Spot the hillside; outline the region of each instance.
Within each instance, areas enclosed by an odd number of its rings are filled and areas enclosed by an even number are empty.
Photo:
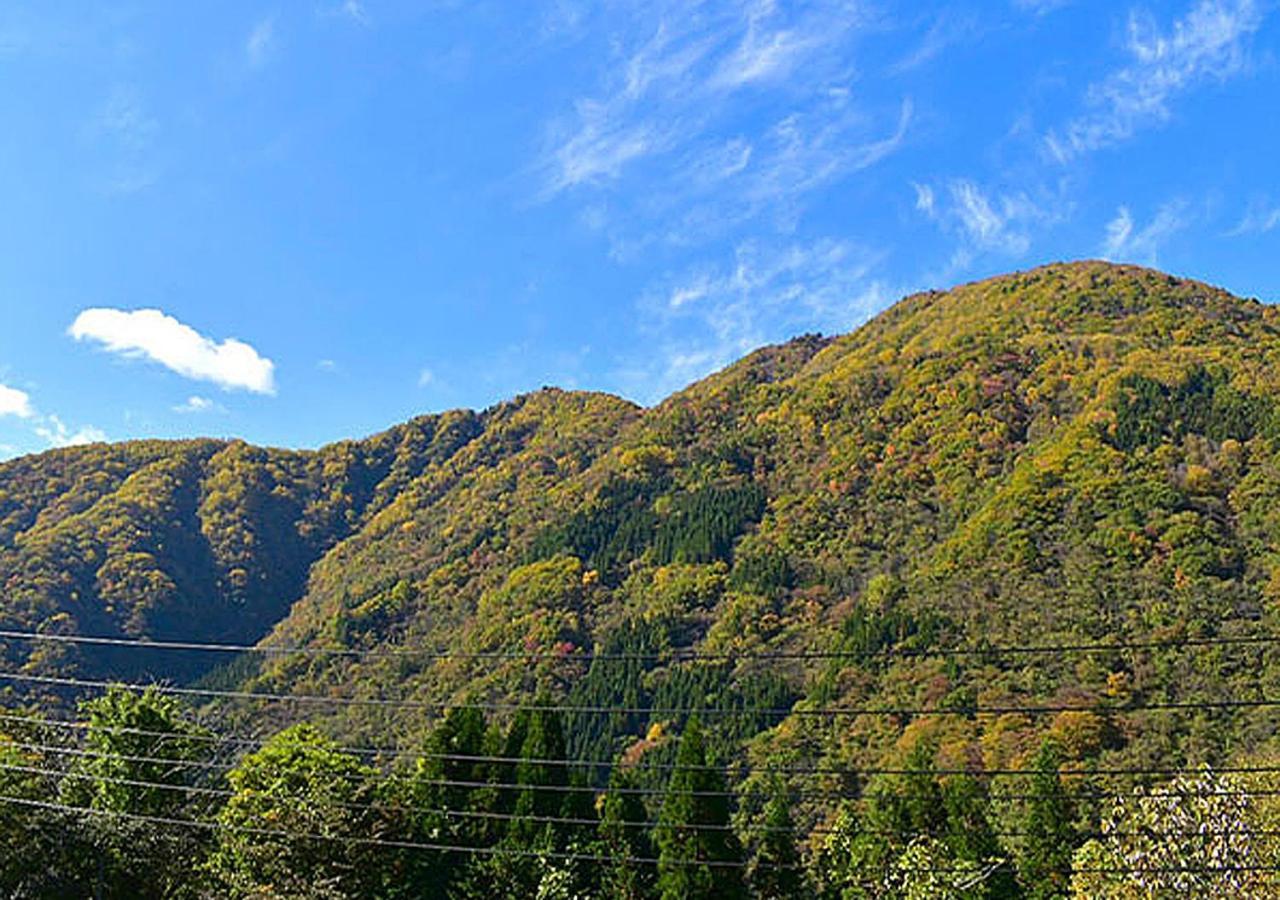
[[[1090,262],[1052,266],[906,298],[852,334],[770,346],[646,410],[609,395],[543,390],[488,409],[422,417],[375,436],[310,451],[280,451],[221,441],[141,442],[55,451],[0,464],[0,630],[307,647],[344,653],[219,656],[7,640],[5,665],[36,673],[171,681],[245,690],[417,701],[418,706],[218,704],[224,726],[262,735],[305,716],[339,739],[385,745],[391,736],[416,743],[438,720],[429,707],[491,706],[491,726],[523,734],[530,721],[501,712],[505,704],[563,702],[567,758],[671,764],[690,712],[702,711],[709,751],[731,764],[743,823],[768,812],[747,799],[775,781],[778,763],[846,772],[821,784],[846,796],[877,796],[856,770],[921,762],[981,773],[1030,765],[1048,735],[1068,767],[1176,767],[1263,758],[1274,752],[1280,668],[1274,643],[1211,643],[1276,634],[1280,579],[1280,316],[1274,308],[1152,270]],[[839,810],[800,775],[788,778],[801,828],[830,823]],[[1128,649],[1005,654],[988,648],[1128,644]],[[1020,801],[991,782],[988,801],[1003,819]],[[641,766],[631,777],[645,789],[660,790],[663,776]],[[1082,792],[1079,822],[1098,820]],[[582,776],[602,786],[606,772],[587,769]]]

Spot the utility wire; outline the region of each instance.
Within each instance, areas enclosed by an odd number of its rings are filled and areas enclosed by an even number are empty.
[[[140,691],[150,689],[163,694],[221,699],[358,707],[427,710],[443,713],[451,709],[473,709],[500,713],[536,712],[602,715],[693,716],[741,716],[826,718],[876,716],[908,717],[913,716],[1038,715],[1066,712],[1107,712],[1121,714],[1145,711],[1230,710],[1280,707],[1280,699],[1267,698],[1208,701],[1160,701],[1117,707],[1096,704],[991,705],[953,708],[859,707],[730,708],[620,707],[593,705],[488,703],[481,702],[449,703],[408,699],[341,697],[312,694],[288,694],[186,687],[154,683],[148,684],[4,672],[0,672],[0,680],[58,686],[105,690],[115,686]]]
[[[554,785],[511,782],[419,777],[395,773],[381,775],[386,781],[410,783],[422,786],[519,791],[632,795],[641,796],[665,796],[668,792],[667,787],[617,786],[603,788],[579,784]],[[170,765],[182,768],[227,771],[238,767],[241,763],[156,756],[120,754],[104,751],[11,741],[8,746],[34,751],[92,759],[102,759],[153,765]],[[1153,797],[1264,796],[1280,796],[1280,789],[1235,788],[1220,790],[1173,789],[1169,790],[1135,790],[1131,792],[1102,791],[1090,786],[1075,792],[1079,796],[1097,799],[1133,796]],[[788,792],[791,796],[800,799],[829,800],[847,800],[855,799],[846,792],[799,789]],[[739,798],[742,792],[731,790],[695,790],[679,791],[688,796],[726,798]],[[1026,800],[1036,798],[1034,794],[998,791],[994,797],[1005,800]],[[1274,767],[1255,767],[1245,770],[1257,774],[1280,773],[1280,766]],[[903,775],[940,774],[935,770],[905,770],[899,770]],[[515,766],[527,761],[515,758],[504,760],[508,765]],[[1037,774],[1032,769],[1018,774]]]
[[[1116,652],[1184,647],[1269,645],[1280,643],[1280,635],[1192,637],[1130,642],[1089,642],[1043,645],[918,648],[907,647],[858,650],[776,651],[701,653],[691,648],[674,648],[660,653],[622,653],[538,651],[437,651],[399,646],[391,646],[367,649],[173,641],[0,630],[0,639],[167,650],[276,655],[298,654],[335,657],[410,657],[423,659],[506,660],[549,660],[573,662],[609,661],[672,662],[708,661],[731,662],[754,660],[813,660],[879,657],[1030,655],[1072,653]]]
[[[636,865],[704,866],[726,869],[741,869],[751,864],[745,861],[664,859],[618,855],[606,855],[551,851],[520,850],[515,848],[470,846],[312,833],[299,833],[219,822],[140,814],[91,808],[29,799],[0,794],[0,803],[65,813],[193,828],[214,832],[224,832],[290,839],[336,842],[385,848],[486,855],[528,857],[572,861]],[[1226,864],[1217,866],[1087,867],[1072,871],[1105,874],[1220,874],[1246,872],[1280,872],[1280,866],[1268,865]],[[920,867],[902,870],[914,874],[970,874],[969,868],[932,868]],[[780,865],[775,868],[802,869],[801,865]]]
[[[356,756],[410,756],[417,758],[480,764],[511,765],[518,763],[548,767],[589,769],[618,768],[630,771],[666,771],[685,770],[730,772],[741,768],[753,775],[781,775],[805,777],[902,776],[929,774],[940,776],[970,776],[976,778],[1035,776],[1044,772],[1036,768],[987,768],[938,767],[926,769],[847,766],[838,768],[815,766],[752,766],[748,760],[731,761],[722,765],[643,762],[627,765],[614,760],[529,758],[455,753],[387,747],[357,747],[334,744],[331,749]],[[222,737],[215,734],[187,733],[68,721],[0,713],[0,721],[10,721],[34,727],[51,727],[82,730],[100,729],[103,734],[116,735],[121,734],[214,744],[217,748],[262,749],[271,739]],[[1179,767],[1095,767],[1081,768],[1061,767],[1055,771],[1062,777],[1126,777],[1175,776],[1199,770],[1202,766],[1193,764]],[[1280,773],[1280,766],[1208,765],[1217,774],[1263,774]]]
[[[91,815],[156,824],[192,827],[210,831],[221,831],[295,840],[318,840],[388,848],[443,852],[473,853],[487,855],[530,857],[559,860],[640,865],[658,865],[658,858],[590,854],[554,851],[539,851],[500,847],[479,847],[450,844],[310,833],[297,833],[284,830],[235,825],[227,823],[95,809],[87,807],[33,800],[0,794],[0,802],[65,813]],[[675,859],[661,861],[663,865],[682,866],[706,866],[718,868],[743,868],[748,864],[744,861]],[[783,868],[799,868],[799,866],[783,866]]]
[[[578,826],[600,826],[600,818],[552,816],[432,807],[408,806],[391,803],[365,803],[329,800],[317,804],[322,807],[359,811],[442,816],[452,818],[529,822]],[[196,785],[170,783],[12,764],[0,763],[0,770],[168,791],[194,795],[227,798],[238,795],[234,790]],[[745,833],[774,833],[798,835],[826,835],[839,833],[841,829],[831,827],[771,826],[752,823],[741,825],[710,823],[664,823],[657,820],[611,822],[620,827],[652,830],[661,826],[684,830]],[[1132,836],[1153,837],[1228,837],[1234,835],[1257,837],[1280,837],[1280,830],[1243,828],[1214,829],[1142,830],[1133,832],[1117,831],[1093,831],[1076,834],[1083,839]],[[900,833],[890,829],[869,829],[859,827],[857,834],[890,837]],[[993,831],[991,835],[1001,838],[1026,838],[1032,833],[1025,831]],[[258,796],[270,799],[269,795],[248,790],[239,793],[243,796]]]

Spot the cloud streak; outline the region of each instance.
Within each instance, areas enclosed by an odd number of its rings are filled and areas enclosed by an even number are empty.
[[[767,2],[708,3],[699,7],[696,16],[681,4],[651,5],[616,38],[616,60],[595,95],[577,99],[572,112],[551,125],[540,165],[543,201],[564,194],[592,201],[592,226],[610,236],[619,259],[655,241],[681,245],[706,242],[752,221],[783,232],[793,230],[809,196],[847,176],[877,164],[902,146],[914,116],[909,98],[871,114],[852,105],[850,50],[866,19],[857,4],[832,0],[798,10]]]
[[[157,309],[123,310],[107,308],[91,308],[81,312],[67,331],[75,340],[99,343],[109,352],[129,359],[144,358],[158,363],[187,378],[214,383],[226,390],[239,389],[261,394],[274,394],[274,362],[263,357],[251,345],[232,338],[217,342]]]
[[[855,242],[825,239],[808,242],[775,243],[757,240],[745,240],[734,249],[732,259],[719,265],[693,268],[653,285],[640,302],[645,329],[662,335],[681,334],[681,339],[667,339],[658,354],[638,364],[621,376],[628,391],[651,401],[727,364],[760,345],[816,330],[839,333],[856,325],[882,306],[889,294],[884,284],[871,276],[881,257]]]
[[[1050,132],[1045,138],[1045,146],[1051,157],[1062,164],[1090,152],[1127,140],[1142,128],[1163,123],[1171,117],[1170,102],[1202,80],[1224,80],[1244,69],[1248,40],[1258,28],[1263,16],[1255,0],[1199,0],[1184,17],[1162,32],[1150,17],[1136,13],[1130,16],[1126,46],[1130,62],[1088,89],[1085,100],[1086,110],[1057,131]]]
[[[1119,207],[1114,218],[1107,224],[1102,249],[1103,258],[1119,262],[1135,262],[1147,265],[1156,265],[1160,247],[1170,236],[1186,227],[1190,223],[1186,213],[1186,204],[1181,201],[1172,201],[1161,206],[1153,218],[1144,226],[1139,227],[1126,206]]]

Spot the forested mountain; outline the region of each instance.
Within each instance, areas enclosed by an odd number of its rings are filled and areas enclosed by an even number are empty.
[[[674,764],[690,711],[700,711],[707,753],[730,766],[741,824],[782,814],[759,798],[789,791],[788,817],[818,835],[849,811],[812,791],[813,778],[777,779],[778,764],[837,769],[821,786],[865,801],[878,787],[858,770],[913,764],[981,773],[1016,767],[1179,767],[1262,758],[1273,750],[1280,664],[1274,644],[1213,641],[1275,635],[1280,572],[1280,313],[1266,305],[1147,269],[1092,262],[1055,265],[904,299],[853,334],[804,338],[762,350],[646,410],[612,396],[547,389],[488,409],[423,417],[375,436],[310,451],[260,450],[235,441],[142,442],[61,450],[0,464],[0,629],[242,643],[356,652],[247,654],[211,672],[218,656],[10,640],[3,643],[8,671],[137,679],[143,675],[241,690],[415,701],[417,705],[292,707],[265,713],[253,702],[218,707],[225,722],[260,731],[305,717],[341,741],[422,740],[447,708],[489,707],[491,728],[527,728],[506,706],[564,704],[563,751],[568,759],[629,760],[640,786],[665,784],[637,761]],[[1018,655],[998,648],[1099,644],[1130,648]],[[1080,805],[1071,822],[1097,822],[1101,805]],[[585,768],[584,783],[604,787],[607,770]],[[976,863],[1000,852],[996,842],[963,858]],[[897,710],[895,714],[841,715],[831,710]],[[994,790],[993,810],[1019,806]]]

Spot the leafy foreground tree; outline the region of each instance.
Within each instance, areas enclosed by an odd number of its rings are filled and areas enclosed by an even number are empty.
[[[1258,838],[1253,798],[1241,792],[1248,788],[1232,779],[1206,770],[1196,776],[1184,776],[1154,790],[1114,798],[1101,823],[1102,837],[1085,843],[1073,856],[1072,897],[1078,900],[1134,900],[1138,898],[1193,897],[1239,898],[1250,900],[1280,896],[1280,873],[1274,872],[1275,850]]]
[[[963,774],[939,778],[934,761],[935,745],[922,739],[907,754],[904,774],[878,776],[868,787],[861,812],[852,807],[842,809],[818,855],[814,871],[821,897],[843,900],[926,897],[1003,899],[1022,896],[993,828],[988,795],[976,779]]]
[[[405,880],[396,865],[400,858],[388,848],[369,846],[364,840],[387,835],[387,823],[374,811],[363,807],[376,801],[375,771],[343,751],[310,725],[298,725],[279,733],[259,750],[245,758],[228,776],[233,794],[218,815],[218,842],[208,864],[212,874],[232,895],[281,898],[344,898],[389,896],[388,886]]]
[[[88,875],[94,896],[132,898],[195,896],[198,889],[192,876],[208,849],[208,832],[203,829],[177,826],[160,827],[137,816],[184,819],[203,813],[198,793],[192,791],[210,753],[210,733],[190,720],[178,700],[150,688],[140,693],[114,685],[102,696],[79,704],[88,721],[83,754],[63,777],[60,789],[62,803],[104,813],[80,819],[78,830],[93,865]]]
[[[9,734],[0,735],[0,795],[13,800],[0,804],[0,897],[48,897],[85,895],[91,893],[92,855],[88,848],[79,845],[82,835],[74,820],[59,813],[17,802],[43,803],[56,796],[57,784],[52,776],[41,774],[39,770],[50,767],[51,760],[21,744],[39,743],[48,732],[20,725],[8,728]]]
[[[737,898],[747,896],[741,877],[742,850],[729,826],[729,802],[725,780],[720,770],[709,763],[703,732],[696,718],[690,718],[683,734],[655,833],[659,853],[657,889],[663,900],[683,898]]]

